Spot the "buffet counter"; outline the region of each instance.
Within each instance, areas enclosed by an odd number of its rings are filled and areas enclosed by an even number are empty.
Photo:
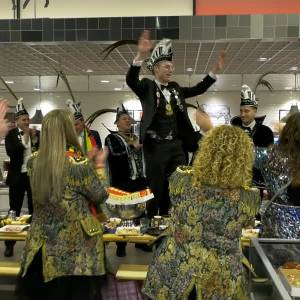
[[[281,300],[293,300],[300,299],[300,240],[272,239],[258,239],[254,238],[251,242],[251,246],[249,249],[250,261],[258,278],[265,278],[265,282],[258,283],[253,277],[251,290],[252,290],[252,299]]]
[[[104,233],[103,236],[103,241],[106,242],[123,242],[136,243],[147,244],[153,242],[158,237],[151,235],[147,234],[135,235],[129,236],[131,235],[120,235],[109,233]],[[23,231],[19,233],[8,233],[0,232],[0,241],[7,240],[25,241],[27,235],[27,231]],[[242,237],[241,239],[241,243],[243,247],[247,247],[249,246],[251,242],[251,238],[249,237]]]

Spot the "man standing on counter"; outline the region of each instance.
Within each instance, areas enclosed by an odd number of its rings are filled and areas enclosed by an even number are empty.
[[[15,115],[17,127],[11,130],[7,135],[5,139],[5,146],[7,154],[10,158],[10,161],[6,183],[9,187],[9,200],[10,210],[16,211],[16,216],[19,216],[22,208],[24,197],[26,191],[28,202],[28,206],[29,214],[32,214],[33,210],[32,201],[32,194],[28,175],[27,174],[27,162],[32,153],[32,148],[38,149],[39,140],[38,139],[39,134],[36,132],[34,138],[29,127],[29,115],[23,104],[23,99],[20,98],[16,107],[16,111]],[[6,248],[4,254],[7,258],[13,255],[13,248],[16,241],[5,241]],[[34,146],[32,141],[32,140],[34,140]]]
[[[154,194],[155,200],[148,209],[148,216],[151,217],[159,212],[160,215],[168,214],[170,203],[168,187],[168,178],[177,166],[186,164],[186,159],[185,152],[195,152],[198,147],[198,142],[201,137],[200,132],[195,132],[187,114],[185,99],[199,95],[205,92],[216,80],[214,73],[222,69],[224,62],[224,52],[220,55],[213,69],[203,80],[193,87],[181,87],[177,82],[171,81],[172,76],[174,72],[172,45],[170,39],[163,39],[157,44],[149,57],[150,50],[154,47],[148,31],[144,31],[139,39],[137,55],[129,69],[126,79],[127,84],[139,98],[141,102],[143,111],[143,116],[141,122],[141,142],[143,146],[146,163],[146,167],[147,177],[149,181],[150,187]],[[146,60],[148,68],[154,76],[154,81],[147,78],[139,79],[139,74],[143,60]],[[210,128],[202,128],[204,131]],[[202,113],[199,109],[198,114]]]

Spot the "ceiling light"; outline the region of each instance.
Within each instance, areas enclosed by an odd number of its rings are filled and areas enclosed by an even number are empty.
[[[187,68],[186,69],[187,72],[192,72],[193,70],[193,68],[189,67]]]
[[[6,80],[5,83],[10,84],[14,84],[14,81]]]
[[[36,91],[40,91],[42,89],[38,88],[35,88],[32,90]]]
[[[294,88],[290,86],[288,86],[284,88],[286,89],[284,90],[292,90]]]
[[[121,88],[114,88],[115,91],[121,91],[123,89]]]
[[[294,71],[298,70],[298,67],[294,66],[295,67],[292,67],[288,70]]]
[[[91,69],[87,69],[86,72],[89,73],[95,72]]]
[[[111,81],[107,80],[101,80],[101,83],[109,83]]]
[[[261,57],[257,59],[258,61],[263,62],[267,61],[270,59],[265,57]]]

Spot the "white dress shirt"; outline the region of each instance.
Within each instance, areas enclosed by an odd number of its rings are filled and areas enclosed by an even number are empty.
[[[31,141],[30,136],[27,143],[25,142],[25,138],[22,134],[23,131],[19,128],[18,127],[19,132],[19,136],[23,146],[24,146],[25,149],[23,155],[23,163],[21,169],[21,173],[26,173],[27,171],[27,163],[32,153],[31,150]]]

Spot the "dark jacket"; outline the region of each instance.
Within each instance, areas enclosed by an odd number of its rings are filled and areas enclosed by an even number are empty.
[[[253,129],[250,137],[252,138],[253,142],[256,147],[261,147],[266,148],[273,144],[274,144],[274,136],[272,130],[268,127],[262,124],[265,118],[265,116],[261,116],[263,117],[259,117],[255,118],[256,123]],[[265,186],[264,179],[261,173],[258,169],[254,167],[253,170],[253,185],[261,187]],[[231,123],[231,124],[235,126],[242,127],[242,122],[241,118],[237,116],[237,117],[232,118]]]
[[[147,187],[147,183],[146,179],[143,175],[143,159],[142,148],[137,152],[130,147],[125,145],[122,141],[120,135],[116,132],[108,135],[105,139],[105,144],[108,148],[109,152],[107,160],[108,162],[110,177],[110,182],[111,186],[115,187],[128,192],[134,192],[145,189]],[[138,173],[136,179],[131,179],[131,166],[130,166],[132,159],[136,159],[139,163],[136,165]]]
[[[185,99],[199,95],[205,92],[216,80],[207,75],[203,80],[193,87],[181,87],[177,82],[169,82],[168,87],[169,90],[175,90],[178,94],[178,99],[182,108],[179,111],[178,116],[178,123],[177,121],[179,138],[183,141],[184,150],[191,152],[197,151],[198,145],[198,141],[201,136],[200,132],[195,132],[193,127],[189,119],[186,106]],[[157,98],[156,94],[157,90],[157,86],[154,80],[146,78],[139,80],[140,67],[136,66],[131,66],[128,71],[126,78],[127,84],[139,98],[141,102],[143,111],[143,115],[140,128],[141,132],[141,142],[144,142],[148,128],[151,124],[157,108]],[[161,93],[160,97],[164,97]]]
[[[272,131],[269,127],[262,124],[265,118],[265,116],[261,117],[259,117],[255,118],[256,124],[253,129],[251,137],[253,140],[253,142],[256,147],[263,147],[265,148],[273,144],[274,144],[274,135]],[[231,124],[235,126],[242,127],[242,121],[240,117],[235,117],[231,119]]]
[[[13,128],[15,129],[10,130],[5,139],[5,146],[7,154],[10,158],[6,183],[8,186],[18,184],[21,174],[21,168],[23,163],[24,153],[25,148],[22,143],[21,140],[21,136],[19,132],[18,128]],[[35,146],[38,150],[38,143],[36,143]],[[37,134],[38,138],[39,136],[39,131]]]

